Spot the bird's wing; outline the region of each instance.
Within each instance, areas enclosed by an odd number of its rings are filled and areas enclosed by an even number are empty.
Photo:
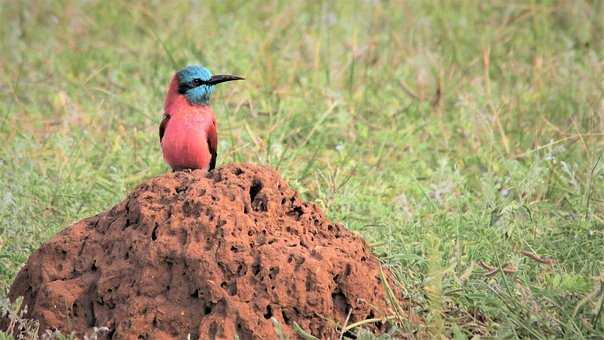
[[[162,140],[169,120],[170,119],[170,115],[166,113],[164,113],[164,117],[160,124],[159,130],[160,144]]]
[[[217,139],[216,124],[215,120],[212,120],[212,122],[209,127],[207,133],[207,141],[209,149],[211,156],[211,158],[209,166],[209,170],[213,170],[215,168],[217,159]]]

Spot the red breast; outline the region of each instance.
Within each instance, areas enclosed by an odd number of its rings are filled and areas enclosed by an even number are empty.
[[[169,88],[164,107],[167,115],[169,116],[161,142],[164,159],[174,170],[185,169],[201,169],[208,170],[212,157],[208,143],[210,134],[215,131],[215,115],[209,105],[196,105],[190,104],[184,95],[178,93],[177,89],[178,85],[178,80],[175,76],[172,80]]]

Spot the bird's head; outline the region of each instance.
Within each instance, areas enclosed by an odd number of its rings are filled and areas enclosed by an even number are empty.
[[[199,65],[189,65],[176,73],[177,83],[178,84],[177,89],[178,93],[185,96],[189,103],[196,105],[207,105],[214,90],[215,85],[223,82],[244,79],[244,78],[232,75],[213,75],[209,69]]]

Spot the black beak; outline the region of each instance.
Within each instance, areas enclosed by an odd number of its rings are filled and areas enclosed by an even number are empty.
[[[244,78],[238,76],[230,75],[213,75],[207,83],[211,85],[219,84],[220,83],[229,81],[240,80],[244,80]]]

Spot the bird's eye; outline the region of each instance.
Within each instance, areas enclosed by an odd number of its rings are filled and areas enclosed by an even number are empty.
[[[195,87],[202,85],[203,83],[203,81],[202,80],[197,78],[198,79],[194,79],[193,82],[194,86],[197,86]]]

